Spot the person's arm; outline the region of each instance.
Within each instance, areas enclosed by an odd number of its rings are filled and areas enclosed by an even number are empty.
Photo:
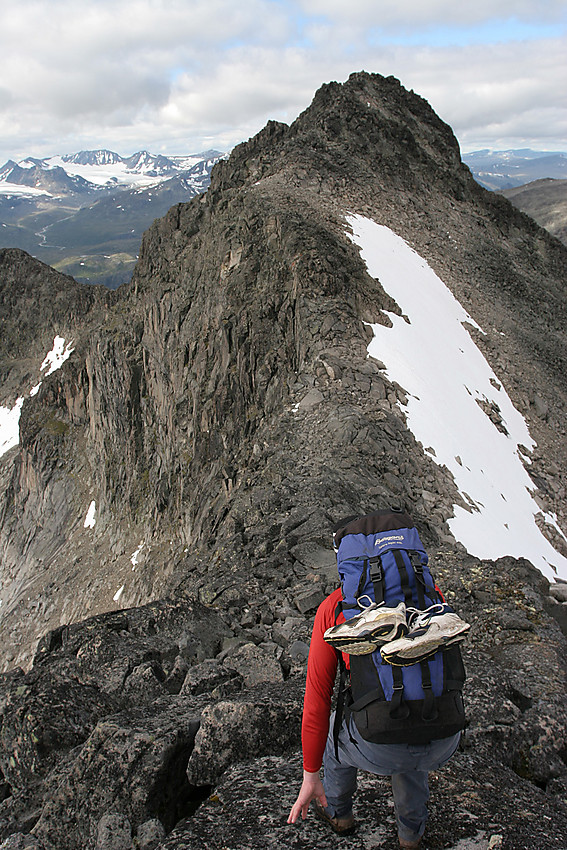
[[[304,766],[303,781],[298,797],[290,812],[288,823],[295,823],[300,814],[305,820],[311,800],[316,799],[326,808],[327,803],[319,772],[328,733],[331,703],[337,666],[337,652],[323,640],[324,631],[334,624],[335,610],[341,591],[334,593],[323,602],[317,611],[310,644],[302,725],[303,765]]]
[[[335,624],[336,605],[341,596],[340,590],[328,596],[319,607],[315,619],[309,650],[302,725],[303,768],[310,773],[316,773],[321,766],[329,728],[329,718],[338,662],[337,651],[323,639],[324,631]]]

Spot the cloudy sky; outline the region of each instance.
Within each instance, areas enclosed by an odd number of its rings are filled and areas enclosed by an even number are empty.
[[[454,130],[465,153],[483,147],[567,150],[567,0],[338,0],[21,0],[3,4],[0,32],[0,161],[104,147],[126,156],[140,149],[173,154],[190,153],[212,148],[225,151],[259,131],[270,118],[290,123],[310,102],[321,83],[346,80],[351,72],[362,70],[398,77],[404,86],[422,95]]]

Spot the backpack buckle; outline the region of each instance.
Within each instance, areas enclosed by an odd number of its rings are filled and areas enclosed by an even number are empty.
[[[421,559],[420,553],[415,550],[413,550],[408,553],[409,555],[411,565],[415,573],[421,576],[423,575],[423,570],[424,568]]]
[[[369,559],[370,569],[370,577],[372,581],[383,581],[383,571],[381,559],[378,555],[378,557]]]

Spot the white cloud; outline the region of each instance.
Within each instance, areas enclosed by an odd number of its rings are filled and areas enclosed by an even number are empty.
[[[506,146],[522,146],[521,140],[527,138],[545,148],[547,144],[564,149],[567,136],[567,112],[558,95],[557,80],[565,66],[565,43],[557,40],[524,43],[520,50],[517,45],[477,45],[464,48],[424,49],[420,50],[400,49],[395,61],[406,85],[426,97],[437,112],[453,128],[463,147],[469,149],[483,139],[495,142],[492,146],[498,147],[497,141],[500,137]],[[446,84],[450,75],[451,85]]]
[[[365,70],[398,77],[403,84],[424,96],[470,148],[479,139],[528,140],[535,134],[541,146],[565,147],[565,111],[559,80],[565,76],[566,46],[558,23],[566,2],[505,2],[458,4],[444,0],[402,2],[366,0],[248,0],[238,4],[228,0],[100,0],[21,0],[4,10],[0,39],[0,138],[4,139],[0,160],[106,146],[126,154],[143,147],[175,154],[212,147],[225,150],[259,130],[270,118],[291,122],[309,103],[317,87],[331,80],[344,81],[352,71]],[[473,43],[451,43],[453,28],[484,27]],[[534,38],[544,25],[557,28],[557,38]],[[502,32],[515,33],[518,22],[523,23],[524,41],[513,35],[502,41]],[[444,30],[442,46],[433,45],[431,32]],[[498,37],[491,42],[491,26],[499,20]]]
[[[473,3],[458,3],[453,0],[390,0],[351,0],[347,3],[342,0],[298,0],[298,5],[305,14],[320,16],[335,23],[341,23],[353,26],[406,29],[436,25],[449,26],[469,26],[496,19],[500,20],[513,19],[532,22],[559,21],[565,14],[565,0],[547,0],[543,3],[539,0],[479,0]]]
[[[312,99],[315,90],[320,84],[322,67],[299,48],[286,48],[276,51],[261,47],[245,48],[239,47],[227,53],[215,68],[203,75],[186,73],[177,80],[168,103],[159,113],[166,122],[204,128],[218,126],[229,128],[254,126],[254,132],[262,127],[270,117],[277,120],[291,121]]]
[[[275,5],[259,0],[238,4],[225,0],[176,0],[166,3],[149,0],[87,0],[79,4],[68,0],[21,0],[5,10],[0,37],[0,76],[3,86],[0,108],[4,105],[4,119],[0,125],[0,134],[9,139],[15,111],[17,136],[28,127],[30,139],[44,130],[58,137],[85,129],[93,135],[102,130],[100,121],[112,127],[157,121],[157,110],[167,102],[172,83],[180,72],[216,64],[219,54],[229,43],[254,43],[260,33],[264,44],[278,43],[289,32],[286,19]]]

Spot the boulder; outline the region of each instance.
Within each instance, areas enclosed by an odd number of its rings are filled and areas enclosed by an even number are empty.
[[[249,643],[241,647],[227,658],[224,665],[237,671],[248,688],[264,683],[283,683],[283,674],[281,666],[274,654],[275,646],[259,646]]]
[[[95,850],[133,850],[132,835],[131,826],[127,818],[119,814],[107,814],[102,817],[98,824],[97,835]]]
[[[87,847],[98,831],[102,819],[108,814],[128,820],[133,831],[139,825],[157,817],[169,830],[187,809],[196,794],[198,799],[201,793],[190,788],[185,772],[199,725],[204,703],[202,697],[173,696],[155,703],[150,707],[111,716],[101,720],[62,775],[57,786],[50,788],[39,820],[34,829],[34,834],[41,839],[49,850],[75,850],[79,847]]]
[[[260,685],[228,700],[224,700],[206,707],[202,714],[201,723],[187,768],[187,776],[192,785],[214,785],[226,769],[235,762],[253,758],[261,754],[284,752],[297,746],[300,740],[303,688],[299,681],[277,685]]]

